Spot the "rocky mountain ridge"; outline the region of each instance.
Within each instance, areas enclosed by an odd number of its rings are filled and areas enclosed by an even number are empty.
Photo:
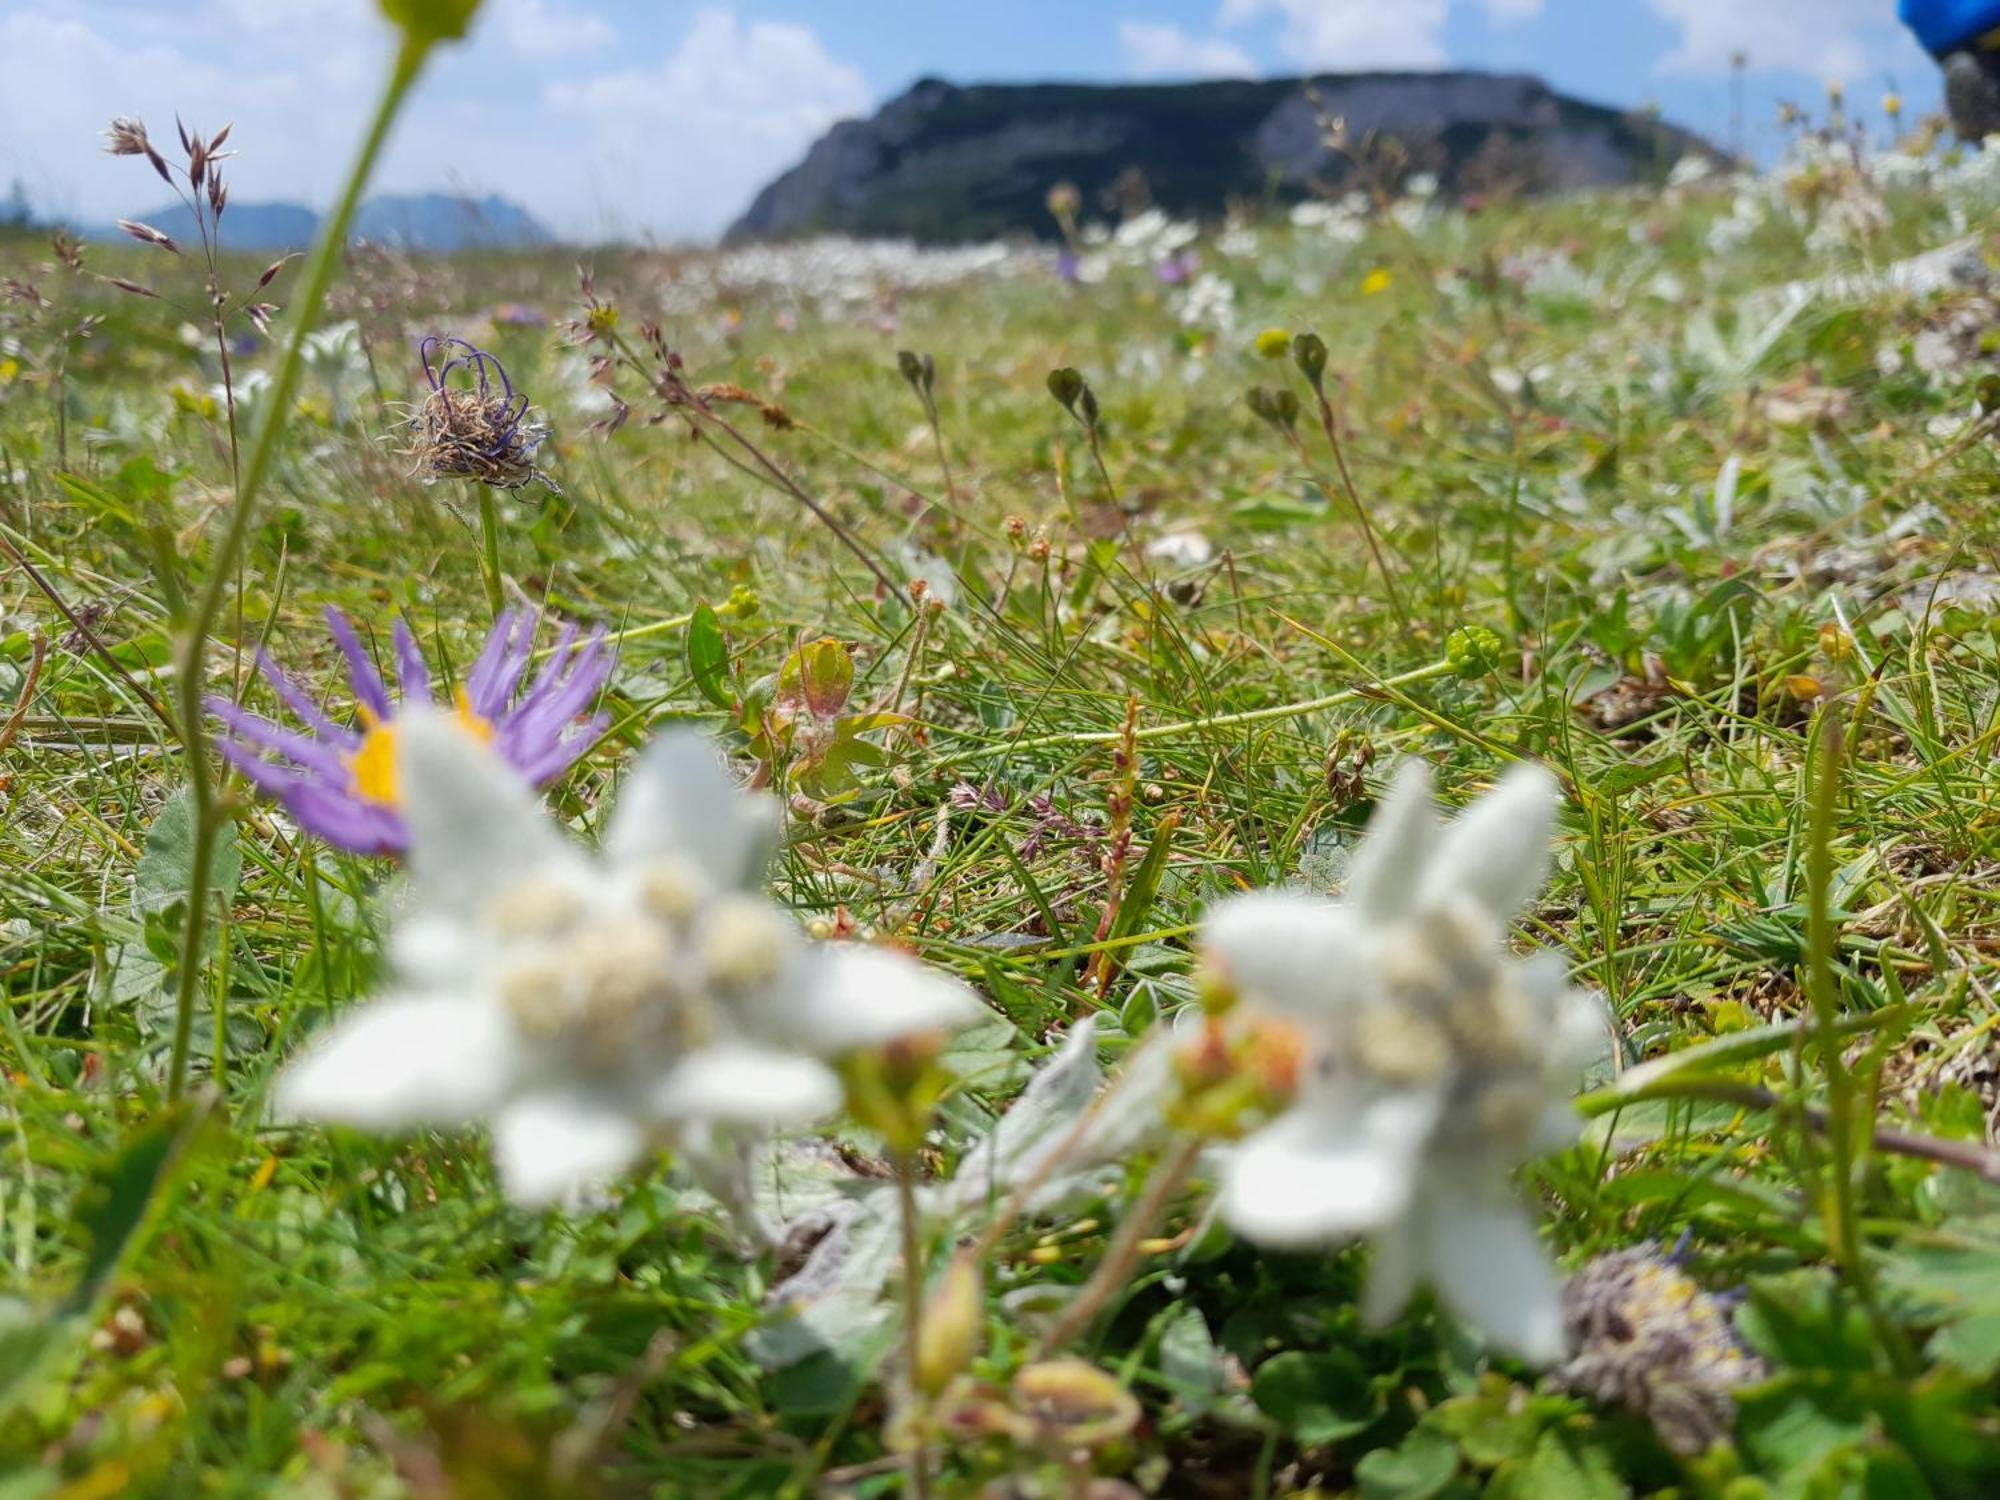
[[[1239,201],[1293,201],[1340,184],[1353,173],[1352,160],[1328,145],[1322,119],[1343,119],[1352,142],[1393,137],[1405,158],[1404,170],[1433,172],[1447,193],[1494,191],[1548,192],[1655,181],[1686,153],[1718,154],[1698,137],[1651,117],[1570,99],[1531,76],[1465,72],[1351,74],[1250,81],[1114,85],[958,85],[923,79],[869,118],[835,124],[795,167],[767,185],[728,233],[736,241],[828,232],[946,242],[1022,233],[1048,237],[1056,230],[1045,204],[1050,187],[1066,181],[1081,190],[1086,213],[1110,214],[1139,196],[1175,214],[1212,217]]]

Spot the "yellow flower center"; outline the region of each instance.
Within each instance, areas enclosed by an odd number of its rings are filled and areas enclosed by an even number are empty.
[[[398,768],[398,732],[395,720],[384,720],[365,705],[358,709],[364,732],[360,746],[346,757],[354,795],[368,803],[393,808],[403,805]],[[473,711],[462,687],[455,692],[455,721],[481,744],[490,742],[495,731],[491,723]]]

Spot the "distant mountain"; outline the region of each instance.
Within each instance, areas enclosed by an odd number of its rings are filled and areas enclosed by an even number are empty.
[[[365,200],[356,214],[355,237],[385,244],[434,251],[452,251],[475,248],[514,248],[549,244],[553,238],[549,231],[518,204],[494,195],[477,198],[431,193],[414,195],[379,195]]]
[[[438,193],[410,195],[380,195],[364,200],[357,213],[353,237],[422,251],[449,252],[475,248],[513,248],[551,243],[551,233],[520,206],[497,196],[477,198]],[[320,216],[311,208],[284,202],[241,202],[231,199],[221,220],[225,245],[238,250],[299,250],[310,244],[319,227]],[[187,244],[198,238],[191,212],[177,202],[137,216],[139,220]],[[120,233],[113,225],[87,231],[98,237],[114,237]]]
[[[950,242],[1023,231],[1047,238],[1055,232],[1045,195],[1059,181],[1078,186],[1089,214],[1142,185],[1151,202],[1177,215],[1216,216],[1234,200],[1296,201],[1321,186],[1337,186],[1352,166],[1327,146],[1313,107],[1345,120],[1351,140],[1392,136],[1409,152],[1413,169],[1435,172],[1446,192],[1500,189],[1543,192],[1657,180],[1686,152],[1718,155],[1703,140],[1658,120],[1569,99],[1530,76],[1447,72],[1362,74],[1160,85],[955,85],[927,78],[867,119],[835,124],[800,163],[765,187],[727,236],[738,241],[826,231]]]
[[[240,250],[286,250],[309,246],[318,227],[319,215],[305,206],[281,202],[238,202],[230,200],[224,212],[224,244]],[[178,202],[133,217],[192,248],[200,239],[191,212]],[[91,237],[112,238],[121,235],[114,225],[87,229]]]

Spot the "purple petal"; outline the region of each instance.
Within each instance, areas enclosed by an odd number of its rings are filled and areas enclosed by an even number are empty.
[[[368,802],[320,783],[300,780],[283,797],[284,804],[302,828],[329,843],[357,854],[376,855],[402,852],[406,845],[406,833],[401,818],[391,809]]]
[[[327,624],[348,664],[350,683],[358,701],[383,721],[393,717],[393,710],[386,686],[347,619],[339,610],[329,606],[325,613]]]
[[[210,714],[248,745],[284,756],[299,765],[339,779],[347,777],[347,765],[340,750],[310,736],[291,730],[234,705],[227,698],[212,697],[206,702]]]
[[[394,622],[392,633],[397,664],[398,686],[402,701],[406,703],[415,700],[430,700],[432,696],[428,669],[417,643],[404,620],[399,619]]]
[[[465,690],[475,712],[480,712],[479,705],[487,700],[490,687],[508,651],[517,612],[511,609],[501,612],[465,683]]]
[[[475,713],[492,722],[504,714],[531,661],[533,640],[539,622],[533,614],[522,610],[511,624],[510,633],[494,674],[483,691],[474,693],[470,699]],[[574,636],[574,626],[568,628],[557,649],[562,650]]]
[[[321,737],[350,745],[359,744],[358,736],[332,722],[297,684],[279,668],[267,654],[260,651],[257,659],[259,668],[281,701],[302,721]]]
[[[526,701],[497,726],[517,765],[538,755],[541,749],[564,741],[571,726],[601,690],[610,673],[613,661],[605,646],[602,630],[563,664],[567,674],[559,678],[553,668],[546,672]]]
[[[508,758],[528,781],[539,788],[555,782],[599,742],[610,727],[611,715],[602,713],[576,726],[573,732],[533,754],[524,752],[520,759],[510,754]]]
[[[265,795],[282,801],[288,799],[298,783],[305,779],[301,772],[262,757],[245,745],[229,740],[222,740],[216,744],[216,751]]]
[[[509,712],[504,704],[498,706],[502,715],[512,717],[531,714],[558,694],[564,687],[566,679],[593,660],[602,632],[598,632],[581,652],[574,649],[576,627],[572,624],[565,624],[544,668],[527,694]]]

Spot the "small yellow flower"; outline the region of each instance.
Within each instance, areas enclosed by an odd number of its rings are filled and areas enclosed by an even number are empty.
[[[1286,357],[1291,351],[1292,337],[1289,331],[1282,328],[1269,328],[1258,334],[1254,342],[1255,351],[1261,357],[1274,360]]]
[[[1375,296],[1387,291],[1392,285],[1392,275],[1386,268],[1378,267],[1369,273],[1362,283],[1362,293],[1366,296]]]

